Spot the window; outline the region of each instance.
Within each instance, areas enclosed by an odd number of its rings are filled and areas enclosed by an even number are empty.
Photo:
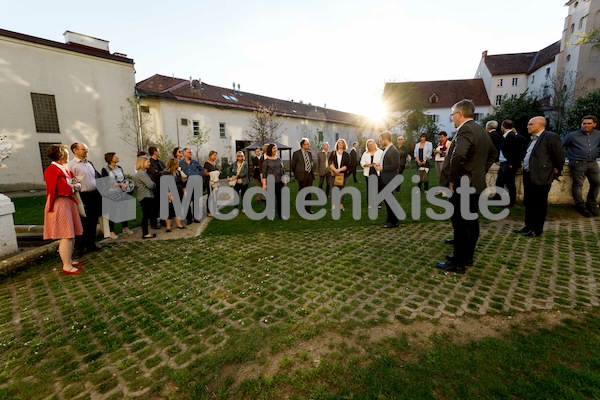
[[[571,33],[574,33],[575,26],[574,22],[572,25],[571,23],[571,29],[570,27]]]
[[[36,132],[41,133],[60,133],[55,100],[55,96],[46,94],[31,93],[32,106],[36,128]],[[43,158],[47,158],[45,154]]]
[[[583,28],[585,20],[586,17],[582,17],[579,22],[579,27],[577,28],[581,29]]]
[[[437,93],[436,95],[435,93],[431,95],[429,99],[429,103],[435,104],[438,103],[438,98]]]
[[[195,136],[199,136],[200,132],[200,130],[199,121],[192,121],[193,131],[193,135]]]
[[[184,126],[188,126],[188,120],[184,118],[181,118],[181,125]]]
[[[546,67],[546,77],[548,77],[550,75],[551,69],[549,66],[547,69]]]
[[[227,157],[222,157],[221,160],[221,166],[228,164],[229,164],[228,159]]]
[[[336,132],[335,135],[335,141],[337,142],[338,139],[339,141],[339,133]],[[335,150],[334,148],[333,150]]]
[[[61,144],[59,143],[55,143],[47,142],[49,143],[42,142],[38,143],[40,154],[42,166],[42,171],[43,171],[48,167],[50,166],[51,162],[47,156],[47,150],[51,145],[56,144]]]
[[[474,120],[477,121],[481,121],[482,118],[482,114],[480,113],[475,113],[474,116]]]
[[[322,130],[318,130],[317,132],[318,142],[320,143],[324,142],[324,134]]]
[[[439,115],[427,115],[428,119],[432,122],[437,123],[439,122]]]
[[[531,83],[533,84],[535,81],[535,75],[532,75],[532,79]]]
[[[497,106],[501,105],[502,101],[502,95],[497,95],[495,99],[495,105]]]
[[[549,87],[548,85],[544,85],[543,90],[543,95],[544,97],[548,97],[549,95]]]
[[[517,95],[515,94],[513,94],[509,97],[512,99],[516,99],[517,97]]]
[[[222,122],[220,123],[219,124],[219,131],[221,139],[226,137],[226,124]]]
[[[512,86],[518,86],[518,77],[514,77],[516,78],[512,78]]]
[[[144,113],[148,113],[150,112],[149,108],[151,107],[147,106],[140,106],[140,112]]]
[[[502,87],[503,85],[503,79],[501,78],[497,80],[497,87]]]
[[[223,94],[221,94],[222,97],[227,100],[238,102],[238,100],[235,96]]]
[[[568,56],[567,54],[566,61],[569,62],[571,58],[570,53]]]

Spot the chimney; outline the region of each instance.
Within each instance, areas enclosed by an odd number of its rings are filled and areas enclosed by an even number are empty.
[[[487,50],[486,50],[482,52],[482,58],[485,58],[483,59],[487,58],[488,52]]]
[[[237,90],[240,91],[240,85],[238,82],[237,86]]]
[[[234,81],[233,83],[232,87],[233,85],[233,90],[235,91],[236,84]]]
[[[194,88],[194,83],[192,77],[193,76],[190,76],[189,81],[190,88]]]
[[[109,42],[105,40],[96,38],[67,30],[63,34],[65,38],[65,44],[75,44],[90,47],[109,52]]]

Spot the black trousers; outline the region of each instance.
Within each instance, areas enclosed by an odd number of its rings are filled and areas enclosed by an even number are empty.
[[[153,196],[152,206],[150,212],[150,223],[152,227],[158,227],[158,221],[160,206],[160,188],[158,184],[153,190],[154,198]]]
[[[322,188],[324,183],[326,184],[326,188],[325,190],[326,196],[328,196],[329,198],[330,192],[330,182],[328,178],[328,174],[324,174],[326,175],[320,175],[319,178],[319,182],[318,186],[321,190]]]
[[[552,184],[542,185],[536,185],[532,183],[529,172],[524,171],[523,175],[524,191],[525,219],[525,226],[529,229],[534,231],[538,235],[542,234],[547,214],[548,204],[548,195]]]
[[[97,190],[89,192],[81,192],[80,195],[86,211],[86,217],[81,217],[81,219],[83,230],[83,235],[75,237],[75,253],[83,254],[86,251],[94,251],[97,247],[95,242],[98,219],[101,214],[102,204],[102,198],[100,194]]]
[[[303,179],[298,181],[299,185],[299,190],[301,190],[306,187],[312,186],[314,178],[312,174],[306,173],[305,173],[303,177]],[[310,193],[305,196],[305,200],[311,200],[312,196]],[[310,213],[311,208],[310,206],[305,206],[305,210]]]
[[[142,217],[141,224],[143,236],[149,235],[148,225],[148,221],[151,217],[152,207],[155,199],[147,197],[139,201],[142,209]]]
[[[454,211],[451,219],[454,235],[454,252],[453,263],[461,266],[465,266],[467,260],[473,260],[475,249],[480,233],[478,218],[471,220],[467,220],[461,212],[460,199],[460,195],[455,191],[449,199],[454,208]],[[478,203],[479,195],[475,193],[468,196],[469,203],[468,210],[472,213],[477,214],[479,209]]]
[[[516,188],[515,179],[516,171],[515,167],[511,168],[507,162],[503,162],[505,163],[501,163],[498,173],[498,177],[496,182],[496,186],[502,188],[506,187],[509,194],[510,200],[509,206],[514,206],[516,202]]]

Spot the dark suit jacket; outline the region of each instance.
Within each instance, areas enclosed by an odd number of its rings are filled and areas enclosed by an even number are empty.
[[[559,137],[556,133],[549,131],[543,131],[535,143],[529,162],[529,170],[531,182],[535,185],[547,185],[552,183],[555,177],[553,170],[555,167],[558,171],[558,175],[562,174],[565,158],[564,150]]]
[[[304,157],[303,158],[302,150],[298,150],[293,153],[290,167],[294,174],[296,180],[301,181],[303,180],[306,173]],[[314,178],[314,174],[313,170],[314,170],[312,154],[310,151],[307,151],[308,157],[310,161],[311,165],[311,170],[309,174]]]
[[[495,162],[496,161],[498,161],[499,153],[501,149],[504,139],[503,134],[497,130],[496,130],[491,133],[490,132],[490,137],[495,148],[497,153]]]
[[[351,168],[355,168],[357,166],[358,162],[358,155],[356,149],[353,147],[352,147],[349,153],[350,157],[350,163],[349,165]]]
[[[408,153],[406,146],[402,146],[401,148],[398,148],[399,157],[399,161],[398,174],[402,174],[406,166],[407,157]]]
[[[524,155],[522,151],[523,146],[522,141],[525,140],[522,136],[518,136],[513,132],[508,133],[501,146],[501,150],[509,165],[512,166],[515,170],[521,167],[521,163],[523,159]]]
[[[445,184],[453,183],[455,188],[459,186],[460,180],[463,176],[467,176],[470,180],[470,186],[475,188],[477,194],[481,193],[486,187],[485,178],[486,173],[497,158],[497,152],[488,133],[479,124],[471,119],[463,124],[454,136],[450,148],[443,165],[443,169],[447,169],[444,178]]]
[[[398,151],[394,145],[390,145],[388,149],[385,153],[382,160],[382,169],[380,175],[381,180],[384,185],[386,185],[398,174],[399,164],[400,157]]]

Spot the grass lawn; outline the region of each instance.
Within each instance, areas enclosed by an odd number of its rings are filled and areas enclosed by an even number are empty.
[[[242,214],[232,221],[211,220],[203,236],[191,239],[107,243],[102,252],[85,256],[85,272],[77,276],[61,276],[58,255],[0,280],[0,399],[299,399],[570,398],[600,398],[600,314],[598,286],[600,271],[597,219],[557,217],[554,210],[544,236],[532,239],[510,233],[520,220],[518,207],[507,221],[484,222],[474,266],[464,275],[445,274],[432,268],[432,262],[450,251],[443,241],[450,233],[450,222],[404,220],[398,229],[382,229],[384,211],[377,220],[353,221],[348,210],[340,220],[300,221],[293,211],[291,221],[250,221]],[[409,196],[407,184],[401,196],[403,209]]]

